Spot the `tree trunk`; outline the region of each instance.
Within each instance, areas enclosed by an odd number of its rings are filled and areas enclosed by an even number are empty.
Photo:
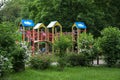
[[[99,65],[99,56],[97,56],[97,65]]]

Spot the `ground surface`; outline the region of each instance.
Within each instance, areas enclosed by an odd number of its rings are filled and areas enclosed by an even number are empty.
[[[116,68],[110,68],[94,67],[76,67],[72,68],[65,68],[65,70],[60,72],[54,69],[49,69],[44,71],[38,70],[26,69],[26,71],[19,73],[11,74],[8,80],[120,80],[120,69]]]

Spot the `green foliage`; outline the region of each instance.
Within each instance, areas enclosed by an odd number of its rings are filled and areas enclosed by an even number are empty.
[[[85,55],[81,54],[72,54],[68,56],[67,55],[66,60],[68,65],[71,66],[86,66],[90,65],[90,61],[91,62]]]
[[[13,35],[14,31],[13,33],[14,29],[10,28],[14,26],[10,23],[6,22],[3,23],[1,23],[0,26],[0,76],[5,76],[8,72],[12,71],[10,70],[12,66],[11,63],[11,55],[13,52],[15,48],[14,45],[15,47],[15,41],[13,37],[14,37],[14,33]]]
[[[93,55],[94,53],[93,49],[94,39],[92,34],[90,34],[83,33],[79,36],[78,43],[78,47],[79,45],[78,49],[80,50],[80,53],[84,54],[84,55],[89,57]]]
[[[10,74],[12,65],[10,59],[2,55],[1,54],[5,54],[6,53],[2,51],[2,53],[0,50],[0,73],[0,77],[7,76],[9,72]]]
[[[54,45],[57,51],[58,49],[59,51],[57,54],[59,57],[58,61],[59,65],[59,70],[63,70],[65,66],[65,62],[66,63],[64,59],[65,57],[66,49],[71,47],[72,45],[72,40],[70,36],[66,35],[60,35],[60,37],[56,39],[55,40]]]
[[[103,55],[102,48],[101,50],[100,44],[101,38],[99,37],[95,39],[93,46],[93,50],[94,54],[91,56],[95,59],[97,59],[97,64],[99,64],[99,56]]]
[[[22,48],[21,50],[19,46],[15,44],[16,36],[16,27],[12,24],[14,23],[6,22],[2,22],[0,25],[0,72],[1,72],[0,74],[4,76],[4,74],[5,74],[11,71],[12,69],[12,67],[15,71],[19,71],[23,69],[24,69],[24,64],[25,66],[24,62],[24,59],[23,59],[25,56],[25,51],[22,50]]]
[[[39,69],[44,70],[50,67],[50,59],[45,57],[37,56],[34,57],[33,56],[30,62],[30,66],[35,69]]]
[[[0,17],[2,22],[5,21],[12,21],[10,22],[14,21],[18,16],[19,18],[20,9],[20,5],[16,2],[13,0],[10,1],[9,0],[0,12],[0,16],[3,16],[1,17]],[[16,4],[13,3],[14,1],[15,3]],[[11,6],[11,4],[12,4],[12,5]],[[7,6],[6,7],[6,5],[7,5]]]
[[[100,8],[103,13],[104,11],[104,21],[103,19],[105,27],[110,26],[110,25],[113,26],[117,26],[119,29],[119,24],[120,26],[119,21],[118,19],[120,18],[119,14],[120,14],[119,10],[120,10],[120,8],[118,8],[118,6],[120,3],[120,1],[118,0],[113,0],[115,1],[111,0],[100,0],[102,1],[98,0],[95,0],[95,4],[96,4],[99,10]]]
[[[72,41],[71,36],[63,35],[59,36],[61,37],[55,39],[54,46],[56,49],[57,51],[57,49],[61,51],[57,54],[61,57],[64,56],[67,48],[70,48],[72,45]]]
[[[0,10],[0,22],[6,21],[15,22],[16,22],[17,25],[18,23],[21,19],[32,19],[36,22],[34,23],[42,22],[48,25],[49,22],[52,21],[56,20],[60,22],[63,26],[63,31],[71,31],[71,27],[75,21],[84,21],[88,27],[88,32],[90,32],[96,36],[99,36],[102,29],[107,26],[115,26],[119,28],[120,24],[119,22],[120,14],[120,7],[119,9],[120,1],[118,0],[98,0],[85,0],[87,1],[81,0],[48,0],[50,1],[42,0],[17,0],[19,1],[14,0],[10,0],[6,3],[5,7]]]
[[[101,31],[101,36],[102,34],[100,45],[103,51],[105,57],[105,61],[106,61],[108,66],[112,66],[116,64],[116,63],[120,58],[120,51],[119,53],[120,49],[120,30],[118,28],[112,27],[107,27],[109,28],[105,28],[105,29]]]
[[[95,55],[102,55],[102,50],[100,46],[101,38],[99,37],[96,39],[95,40],[93,47],[93,48]]]
[[[78,48],[79,54],[82,54],[87,57],[87,59],[91,60],[92,62],[94,58],[94,49],[93,44],[94,46],[94,40],[93,35],[89,33],[90,34],[82,33],[81,33],[78,39]]]
[[[57,68],[59,71],[63,71],[65,66],[66,66],[67,62],[66,64],[66,58],[65,60],[66,57],[65,56],[63,57],[58,58],[58,62],[57,60],[58,64]]]
[[[120,18],[116,18],[119,17],[119,10],[118,5],[115,5],[115,3],[119,3],[119,1],[107,1],[101,0],[103,1],[95,0],[86,0],[88,1],[80,0],[62,0],[48,0],[50,1],[35,0],[34,2],[30,2],[29,6],[28,4],[28,9],[30,13],[29,16],[31,18],[37,23],[38,22],[42,22],[46,24],[48,24],[50,21],[57,20],[63,25],[63,31],[69,31],[71,30],[70,26],[72,26],[74,21],[83,21],[87,24],[89,31],[90,32],[91,32],[97,36],[100,35],[100,30],[102,30],[105,26],[110,25],[119,25],[118,19]],[[113,16],[117,16],[118,17],[111,17]],[[115,12],[117,13],[112,13]],[[35,16],[37,17],[34,17]]]
[[[24,50],[18,46],[17,46],[13,52],[12,57],[13,59],[12,60],[13,70],[16,72],[24,71],[25,69],[25,61],[26,57],[25,50]]]
[[[17,0],[19,1],[13,0],[7,0],[7,2],[5,6],[0,10],[0,14],[1,18],[0,16],[0,22],[9,21],[10,22],[14,22],[14,24],[18,25],[18,21],[19,23],[22,18],[27,18],[28,20],[28,16],[27,16],[29,12],[26,8],[26,6],[28,2],[28,0],[23,0],[25,1],[21,0]]]
[[[15,29],[11,29],[15,27],[14,26],[13,24],[8,22],[3,22],[5,23],[0,24],[0,49],[1,51],[5,51],[7,52],[5,54],[1,54],[5,56],[6,56],[7,53],[7,56],[9,55],[10,57],[10,55],[14,49],[15,41],[14,37],[15,39],[15,33],[14,35],[15,31],[14,33]],[[8,27],[8,25],[9,25],[9,26]]]

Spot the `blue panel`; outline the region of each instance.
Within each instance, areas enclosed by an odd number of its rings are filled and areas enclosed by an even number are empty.
[[[25,27],[33,27],[34,26],[34,22],[31,20],[21,20],[22,25]]]
[[[80,29],[86,29],[87,28],[84,22],[75,22],[76,27]]]

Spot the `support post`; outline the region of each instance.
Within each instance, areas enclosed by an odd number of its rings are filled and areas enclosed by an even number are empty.
[[[32,56],[34,56],[35,45],[34,40],[35,40],[35,36],[34,29],[33,30],[33,35],[31,36],[33,36],[31,41],[32,45]]]
[[[37,45],[38,43],[37,48],[39,52],[39,28],[37,31]]]
[[[23,27],[23,32],[21,33],[23,33],[22,37],[23,36],[22,38],[24,39],[22,40],[24,44],[25,39],[25,27]]]
[[[78,55],[80,51],[79,48],[79,41],[81,30],[79,29],[77,29],[77,45]]]
[[[54,43],[53,45],[54,41],[54,27],[52,27],[52,52],[54,55]]]

